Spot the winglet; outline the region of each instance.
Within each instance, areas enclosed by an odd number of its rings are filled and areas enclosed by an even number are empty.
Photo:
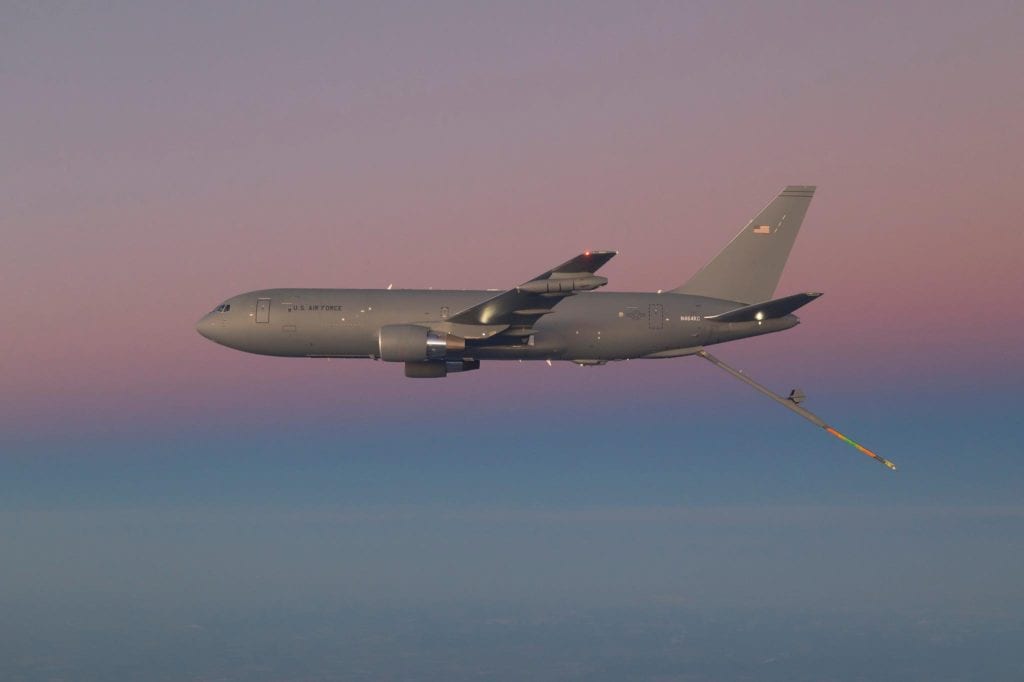
[[[532,281],[543,279],[572,277],[582,274],[593,274],[616,255],[617,251],[586,251],[581,254],[550,270],[536,277]]]

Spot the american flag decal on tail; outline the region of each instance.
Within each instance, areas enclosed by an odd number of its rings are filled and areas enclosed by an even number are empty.
[[[760,234],[767,235],[772,233],[772,228],[768,225],[761,225],[754,228],[753,233],[756,234]]]

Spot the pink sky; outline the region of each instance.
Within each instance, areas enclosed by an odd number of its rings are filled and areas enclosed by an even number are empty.
[[[804,325],[789,333],[720,350],[770,380],[788,381],[793,372],[831,389],[905,390],[946,376],[953,386],[1020,382],[1024,325],[1017,313],[1024,286],[1024,241],[1022,237],[1024,9],[1009,3],[960,3],[723,5],[694,8],[655,5],[512,6],[499,10],[454,2],[433,8],[298,11],[282,6],[217,5],[195,11],[148,7],[8,10],[0,48],[5,143],[0,168],[0,285],[4,290],[0,395],[0,435],[45,431],[56,421],[84,429],[117,430],[127,415],[149,424],[221,410],[267,409],[269,394],[251,395],[253,373],[294,402],[330,399],[346,409],[373,409],[397,399],[401,408],[429,389],[479,401],[497,389],[523,397],[542,384],[547,395],[615,384],[627,369],[606,367],[609,376],[497,366],[426,389],[401,381],[399,369],[372,363],[284,361],[229,353],[194,334],[193,322],[222,299],[245,290],[276,286],[485,288],[509,286],[586,248],[616,248],[620,255],[606,268],[611,290],[652,290],[682,283],[785,184],[817,184],[819,189],[779,291],[820,290],[827,294],[802,314]],[[677,390],[661,365],[631,363],[660,392]],[[714,386],[705,373],[681,364],[673,373]]]

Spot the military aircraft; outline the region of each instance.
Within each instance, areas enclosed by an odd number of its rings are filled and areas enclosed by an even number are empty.
[[[587,251],[506,291],[367,289],[267,289],[240,294],[223,302],[199,321],[196,328],[202,336],[230,348],[263,355],[320,358],[365,358],[403,364],[407,378],[435,378],[477,369],[484,360],[568,361],[589,366],[630,359],[663,359],[695,355],[704,359],[893,470],[894,464],[850,439],[801,406],[806,396],[796,388],[785,398],[707,352],[707,346],[790,329],[800,322],[793,312],[822,295],[816,291],[772,298],[814,192],[814,186],[788,186],[744,227],[723,250],[680,287],[660,292],[594,292],[608,281],[594,273],[616,255],[615,251]]]

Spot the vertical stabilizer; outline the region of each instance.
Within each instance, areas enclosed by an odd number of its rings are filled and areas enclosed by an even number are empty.
[[[772,298],[814,192],[815,186],[788,186],[770,203],[712,260],[683,285],[670,291],[674,293],[697,295],[745,303],[766,301]]]

